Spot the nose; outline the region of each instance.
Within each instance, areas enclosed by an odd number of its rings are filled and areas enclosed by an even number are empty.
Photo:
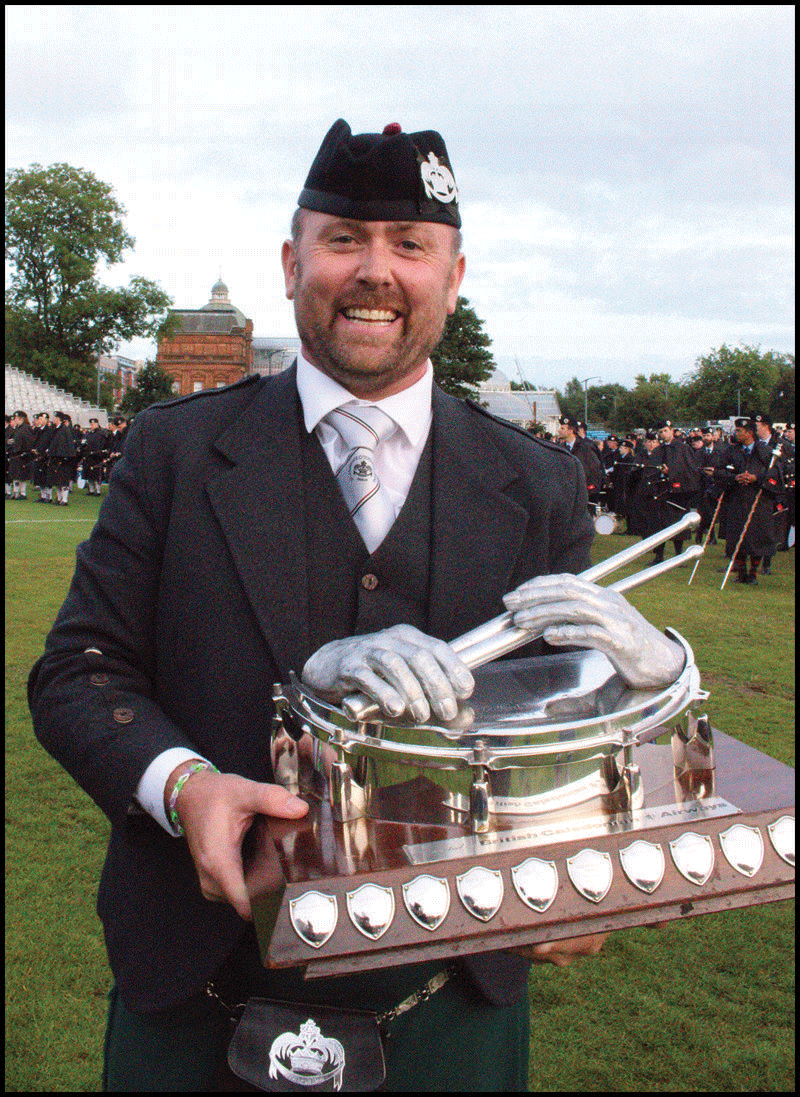
[[[391,268],[391,250],[384,240],[371,238],[359,252],[359,264],[356,276],[360,282],[372,286],[389,284],[393,279]]]

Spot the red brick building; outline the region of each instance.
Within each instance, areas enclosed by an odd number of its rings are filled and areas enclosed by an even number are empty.
[[[203,389],[216,388],[235,382],[252,372],[253,360],[252,339],[254,323],[230,302],[228,288],[221,279],[212,288],[210,301],[199,310],[182,309],[170,310],[170,314],[178,319],[179,327],[171,338],[159,341],[156,364],[174,377],[174,392],[184,395]]]

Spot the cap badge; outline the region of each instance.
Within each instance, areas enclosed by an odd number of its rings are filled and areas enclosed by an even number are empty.
[[[421,175],[427,198],[438,200],[445,203],[457,201],[458,193],[453,175],[445,164],[440,162],[434,152],[429,152],[427,161],[423,162],[420,166]]]

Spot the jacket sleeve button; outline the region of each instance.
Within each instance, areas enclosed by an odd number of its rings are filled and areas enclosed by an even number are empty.
[[[134,717],[133,711],[130,708],[120,707],[113,710],[113,718],[117,723],[126,724],[130,723]]]

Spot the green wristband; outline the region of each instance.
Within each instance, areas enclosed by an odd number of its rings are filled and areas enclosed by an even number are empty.
[[[205,761],[199,761],[193,765],[183,774],[177,780],[170,797],[168,811],[169,820],[178,836],[183,836],[184,832],[176,809],[177,797],[187,781],[193,774],[206,770],[217,773],[221,772],[212,763]]]

